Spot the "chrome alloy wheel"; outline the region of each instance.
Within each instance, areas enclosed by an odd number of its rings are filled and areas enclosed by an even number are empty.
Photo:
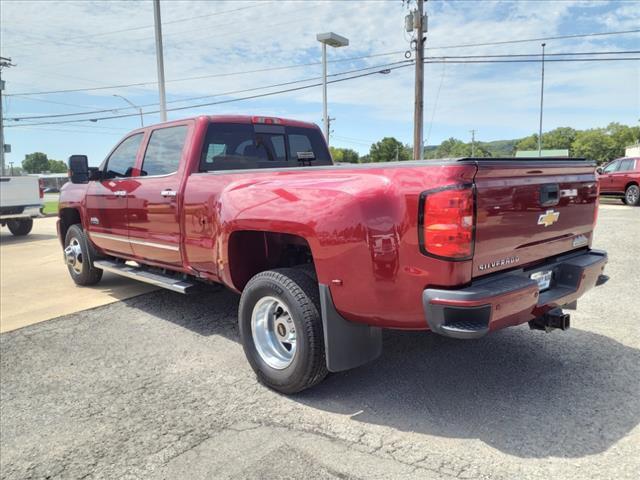
[[[282,370],[291,364],[295,356],[297,343],[295,326],[287,305],[275,297],[267,296],[260,299],[253,308],[251,319],[252,336],[255,347],[263,361],[272,368]]]
[[[640,199],[640,187],[639,187],[635,185],[632,185],[627,188],[625,195],[626,197],[626,201],[628,205],[636,205],[638,202],[639,197]]]
[[[83,269],[83,258],[81,246],[79,241],[76,237],[72,237],[67,247],[64,249],[65,261],[68,266],[71,267],[76,274],[81,274]]]

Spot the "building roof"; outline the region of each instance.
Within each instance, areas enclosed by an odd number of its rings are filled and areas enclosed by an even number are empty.
[[[569,149],[542,149],[539,156],[538,150],[527,150],[517,151],[515,156],[518,157],[569,157]]]

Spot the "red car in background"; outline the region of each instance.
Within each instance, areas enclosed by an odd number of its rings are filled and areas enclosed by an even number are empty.
[[[635,206],[640,205],[640,157],[631,157],[629,158],[622,158],[614,160],[602,167],[596,170],[599,174],[600,194],[622,197],[622,201],[626,204]]]

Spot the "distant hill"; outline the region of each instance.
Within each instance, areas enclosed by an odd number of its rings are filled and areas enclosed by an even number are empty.
[[[523,138],[516,138],[518,139],[504,140],[499,140],[487,142],[476,142],[476,145],[490,152],[492,157],[509,157],[515,155],[515,145]],[[434,153],[438,149],[439,145],[430,145],[425,147],[425,157],[430,158],[430,153]]]
[[[492,157],[507,157],[515,155],[515,150],[516,144],[522,139],[513,139],[511,140],[499,140],[488,142],[477,142],[482,146],[490,152]]]

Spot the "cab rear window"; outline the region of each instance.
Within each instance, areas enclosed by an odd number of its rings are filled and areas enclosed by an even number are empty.
[[[264,125],[221,123],[211,123],[208,129],[203,148],[200,165],[200,171],[293,167],[304,166],[331,165],[331,159],[321,134],[317,129],[276,125]]]

